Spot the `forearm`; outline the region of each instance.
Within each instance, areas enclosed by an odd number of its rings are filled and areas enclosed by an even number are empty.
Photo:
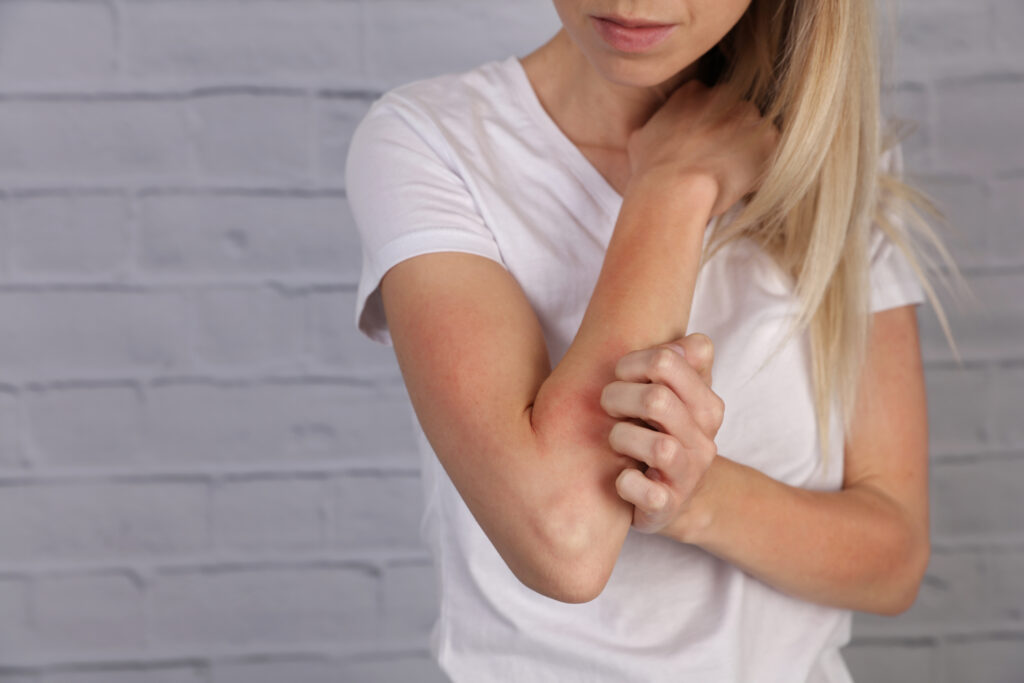
[[[915,529],[897,503],[868,487],[854,487],[837,491],[817,491],[790,486],[720,455],[712,463],[679,525],[667,534],[677,540],[699,546],[738,567],[780,591],[816,603],[881,614],[897,614],[907,609],[914,599],[928,558],[927,534]]]
[[[628,189],[596,284],[578,332],[567,352],[540,387],[532,408],[531,420],[542,452],[549,457],[569,457],[581,459],[580,480],[560,483],[564,497],[559,513],[551,515],[551,529],[570,557],[604,555],[595,562],[611,570],[632,521],[632,505],[617,496],[613,482],[620,471],[636,462],[611,450],[606,437],[615,421],[599,407],[602,388],[614,379],[614,366],[625,353],[682,337],[687,327],[706,226],[717,194],[712,182],[703,178],[663,175],[641,178]]]

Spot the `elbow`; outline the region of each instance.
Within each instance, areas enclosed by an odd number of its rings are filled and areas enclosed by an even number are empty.
[[[547,581],[543,586],[533,589],[543,595],[559,602],[577,604],[589,602],[595,599],[602,593],[607,581],[607,577],[603,580],[590,576],[584,571],[577,571],[572,567],[567,567],[552,580]]]
[[[596,599],[604,590],[610,578],[632,521],[634,507],[620,498],[614,490],[613,478],[621,469],[620,460],[630,460],[613,452],[606,466],[580,470],[570,486],[555,480],[538,501],[535,494],[530,517],[532,539],[529,564],[534,581],[516,571],[517,578],[529,588],[549,598],[565,603],[585,603]],[[546,446],[542,432],[535,431],[539,449],[546,454],[544,459],[559,459],[568,467],[573,464],[558,446]],[[578,450],[581,446],[573,431],[557,443],[573,443]],[[603,441],[584,445],[584,449],[605,449],[608,445]],[[579,456],[579,463],[600,461],[596,458]]]
[[[910,532],[910,540],[903,541],[902,552],[895,556],[903,558],[900,564],[899,571],[895,572],[900,578],[891,592],[892,597],[887,605],[877,613],[887,616],[897,616],[906,612],[915,604],[931,557],[931,548],[929,536],[927,530],[923,532]]]
[[[535,591],[560,602],[578,604],[592,601],[602,593],[610,578],[618,554],[616,549],[608,549],[608,534],[600,535],[594,534],[583,525],[567,523],[553,524],[549,521],[543,541],[537,545],[542,550],[534,565],[545,570],[533,574],[543,578],[528,583],[520,576],[521,581]]]

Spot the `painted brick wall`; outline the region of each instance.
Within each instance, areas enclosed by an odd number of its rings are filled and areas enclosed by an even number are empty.
[[[434,614],[433,567],[418,537],[419,481],[405,392],[391,351],[362,339],[351,326],[359,247],[347,208],[342,168],[350,132],[373,99],[393,85],[533,49],[558,26],[548,0],[61,0],[0,0],[0,683],[245,683],[444,680],[428,659],[427,636]],[[918,603],[899,618],[856,615],[854,643],[845,651],[858,682],[1024,682],[1024,238],[1024,40],[1024,4],[1019,0],[904,0],[893,109],[922,123],[906,146],[909,170],[951,215],[958,231],[947,236],[986,310],[951,311],[966,363],[955,365],[931,311],[923,311],[933,456],[933,558]]]

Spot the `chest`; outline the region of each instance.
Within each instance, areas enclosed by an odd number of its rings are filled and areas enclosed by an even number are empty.
[[[628,155],[622,151],[592,146],[582,145],[578,147],[583,155],[619,195],[624,195],[632,173]]]

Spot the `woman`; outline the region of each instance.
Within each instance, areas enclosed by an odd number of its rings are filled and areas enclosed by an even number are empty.
[[[872,6],[863,0],[672,0],[619,3],[601,0],[554,0],[563,28],[535,52],[403,85],[378,98],[354,133],[347,162],[348,196],[364,248],[355,322],[369,338],[393,346],[416,415],[426,497],[422,530],[434,553],[441,601],[431,651],[452,681],[835,682],[852,680],[838,651],[849,639],[851,609],[897,615],[912,604],[929,558],[926,408],[915,308],[928,285],[909,238],[912,192],[898,181],[899,150],[882,137]]]

